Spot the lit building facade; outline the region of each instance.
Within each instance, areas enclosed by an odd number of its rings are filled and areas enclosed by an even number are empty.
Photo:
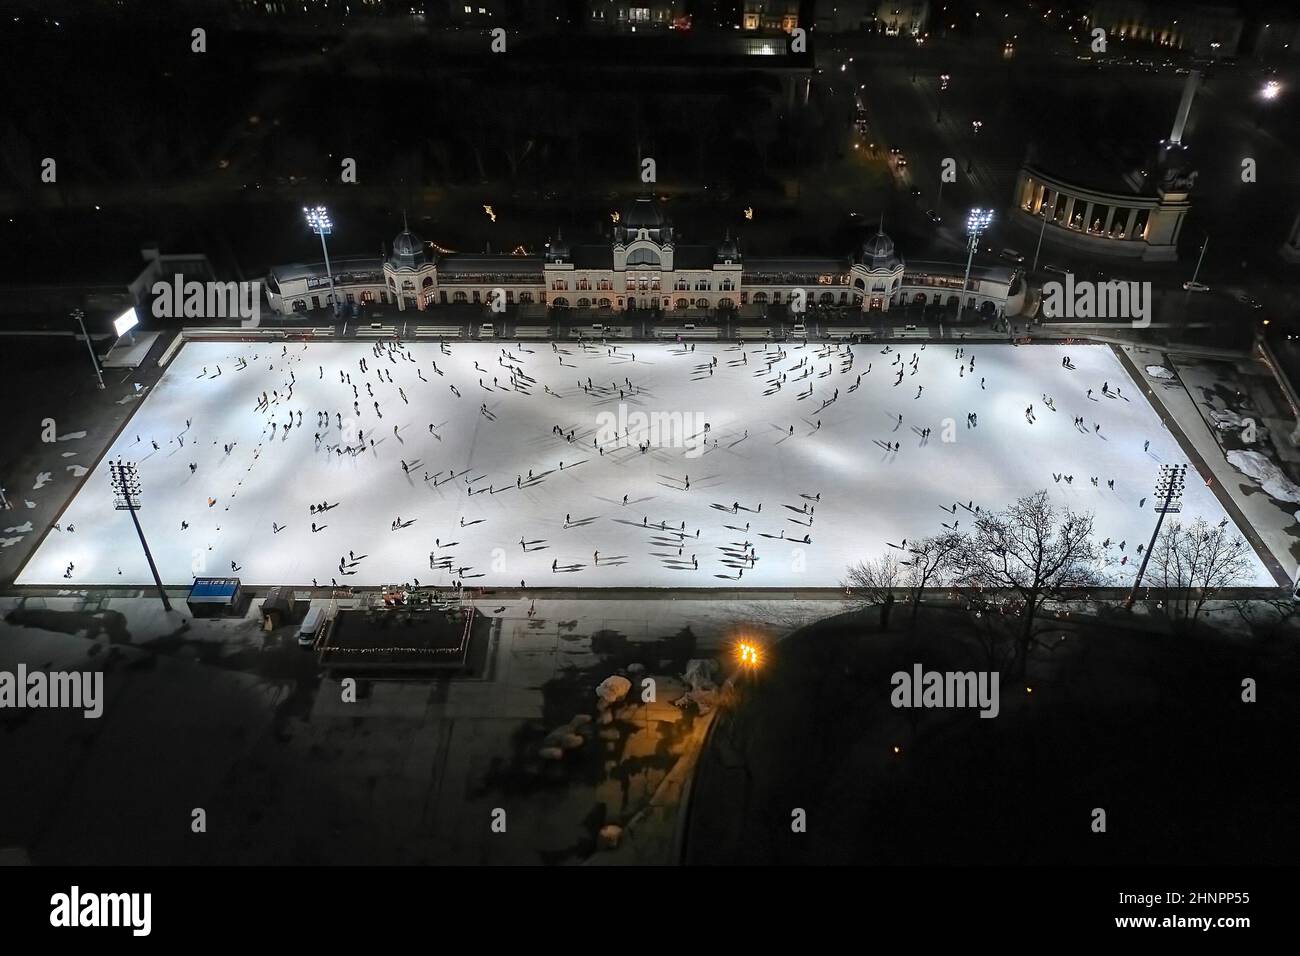
[[[963,262],[904,263],[883,231],[868,239],[852,257],[746,257],[731,236],[715,243],[682,243],[657,202],[643,197],[623,210],[607,242],[573,244],[557,233],[540,256],[436,254],[406,229],[394,239],[392,254],[385,258],[344,258],[333,261],[337,294],[344,303],[383,303],[418,312],[446,305],[546,306],[551,309],[613,314],[642,309],[693,316],[720,313],[761,314],[766,306],[818,306],[877,313],[913,303],[954,308],[960,300],[964,270]],[[328,306],[329,281],[323,264],[281,266],[272,269],[265,282],[270,311],[283,315],[308,312]],[[1024,304],[1024,283],[1018,269],[994,266],[973,268],[966,304],[987,316],[1019,314]]]
[[[1092,7],[1089,27],[1102,27],[1112,39],[1133,41],[1208,57],[1235,56],[1242,39],[1244,20],[1232,5],[1190,2],[1186,0],[1097,0]]]

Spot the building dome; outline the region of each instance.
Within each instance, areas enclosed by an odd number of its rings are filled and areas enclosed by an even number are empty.
[[[547,243],[546,250],[546,256],[549,261],[560,262],[570,260],[570,247],[568,242],[563,239],[561,231],[557,229],[556,236]]]
[[[724,240],[718,247],[717,252],[717,260],[720,261],[730,260],[734,262],[740,260],[741,256],[738,244],[730,235],[729,230]]]
[[[404,228],[393,241],[390,261],[396,268],[419,268],[427,262],[427,256],[424,243],[408,229]]]
[[[879,231],[877,235],[866,240],[863,245],[863,260],[886,259],[894,254],[894,245],[891,238]]]
[[[643,196],[636,200],[622,211],[620,217],[620,225],[631,230],[644,229],[659,229],[667,224],[667,220],[659,204],[653,197]]]

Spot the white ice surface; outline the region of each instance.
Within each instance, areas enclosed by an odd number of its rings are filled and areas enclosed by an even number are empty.
[[[968,345],[960,362],[952,345],[853,346],[850,370],[845,353],[793,345],[767,375],[763,344],[641,345],[609,350],[561,346],[563,365],[549,343],[454,344],[446,356],[434,342],[407,346],[415,360],[375,358],[368,343],[291,344],[203,342],[186,344],[59,521],[75,533],[51,533],[18,578],[19,584],[125,584],[151,581],[128,514],[112,509],[108,457],[138,461],[143,488],[141,518],[164,582],[187,585],[194,576],[236,573],[248,584],[451,582],[453,572],[429,569],[429,553],[451,560],[469,585],[536,586],[836,586],[849,564],[954,523],[969,527],[973,514],[940,510],[971,501],[987,510],[1044,487],[1060,505],[1096,512],[1097,538],[1110,538],[1116,584],[1132,580],[1138,543],[1146,543],[1153,523],[1152,487],[1159,465],[1186,459],[1108,346]],[[682,413],[710,423],[708,450],[694,458],[685,447],[608,448],[603,457],[592,444],[600,411],[618,412],[616,384],[628,377],[639,388],[627,411]],[[318,409],[330,412],[325,444],[341,442],[334,412],[342,413],[347,442],[362,428],[368,449],[355,457],[314,446]],[[1219,522],[1224,510],[1192,470],[1184,499],[1183,516]],[[509,388],[509,370],[497,363],[504,347],[536,382],[526,393]],[[759,557],[742,575],[724,551],[749,541]],[[267,424],[287,422],[290,410],[302,411],[302,425],[270,435]],[[894,387],[900,354],[904,366],[919,354],[919,370]],[[661,521],[688,534],[679,560],[675,536],[652,526]],[[282,396],[265,414],[254,407],[262,391]],[[339,507],[313,519],[308,504],[324,500]],[[341,576],[338,562],[350,551],[364,557]],[[555,424],[576,431],[573,445],[551,433]],[[341,370],[360,388],[359,416]],[[590,396],[576,385],[589,379],[607,390]],[[369,381],[382,408],[380,420],[364,387]],[[1274,583],[1257,562],[1253,584]],[[780,372],[788,376],[780,391],[765,395]],[[1053,482],[1053,472],[1074,475],[1073,485]],[[901,442],[900,452],[886,452],[876,442]],[[806,358],[815,374],[798,381]],[[1071,426],[1074,415],[1086,416],[1086,429]],[[538,480],[515,487],[531,468]],[[811,528],[801,508],[816,508]],[[839,400],[819,411],[837,387]],[[405,476],[398,460],[416,463]]]

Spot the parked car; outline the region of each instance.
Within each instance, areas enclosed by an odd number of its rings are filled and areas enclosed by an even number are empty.
[[[1189,280],[1183,283],[1184,290],[1198,292],[1206,292],[1210,291],[1210,287],[1208,285],[1195,281]]]
[[[300,647],[311,647],[314,643],[323,621],[325,610],[324,606],[316,605],[309,609],[297,632],[297,642]]]
[[[495,338],[496,334],[495,327],[490,323],[483,323],[480,327],[479,338],[484,339]]]
[[[1024,255],[1013,249],[1009,248],[1003,248],[999,254],[1000,257],[1007,260],[1021,265],[1025,259]]]
[[[1070,270],[1061,266],[1053,264],[1047,264],[1043,266],[1043,271],[1056,274],[1065,275],[1069,274]]]
[[[1263,308],[1263,304],[1244,292],[1239,292],[1236,297],[1239,302],[1255,310],[1259,310]]]
[[[937,225],[941,222],[941,216],[933,209],[928,209],[924,212],[926,217],[932,224]]]

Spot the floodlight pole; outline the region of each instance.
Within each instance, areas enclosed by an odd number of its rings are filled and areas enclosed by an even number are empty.
[[[80,309],[76,309],[70,314],[79,323],[82,335],[86,342],[87,346],[97,378],[97,385],[98,389],[102,390],[106,387],[104,382],[100,365],[84,323],[84,312]]]
[[[318,233],[320,237],[326,267],[330,290],[331,307],[336,318],[339,312],[339,308],[331,266],[329,258],[325,236],[325,232],[323,230]]]
[[[1047,208],[1044,203],[1040,208],[1039,214],[1042,219],[1042,223],[1034,257],[1031,273],[1037,272],[1038,263],[1043,239],[1047,222]]]
[[[136,479],[134,467],[110,461],[110,471],[115,490],[119,492],[125,504],[120,510],[127,510],[130,514],[158,592],[161,601],[165,611],[169,612],[173,610],[165,591],[136,512],[136,507],[131,497],[130,483]]]
[[[1185,465],[1171,469],[1167,479],[1166,494],[1161,508],[1149,543],[1140,566],[1133,586],[1125,604],[1125,609],[1130,611],[1137,598],[1138,591],[1151,555],[1156,543],[1165,515],[1169,511],[1173,499],[1178,490],[1179,483],[1186,470]]]

